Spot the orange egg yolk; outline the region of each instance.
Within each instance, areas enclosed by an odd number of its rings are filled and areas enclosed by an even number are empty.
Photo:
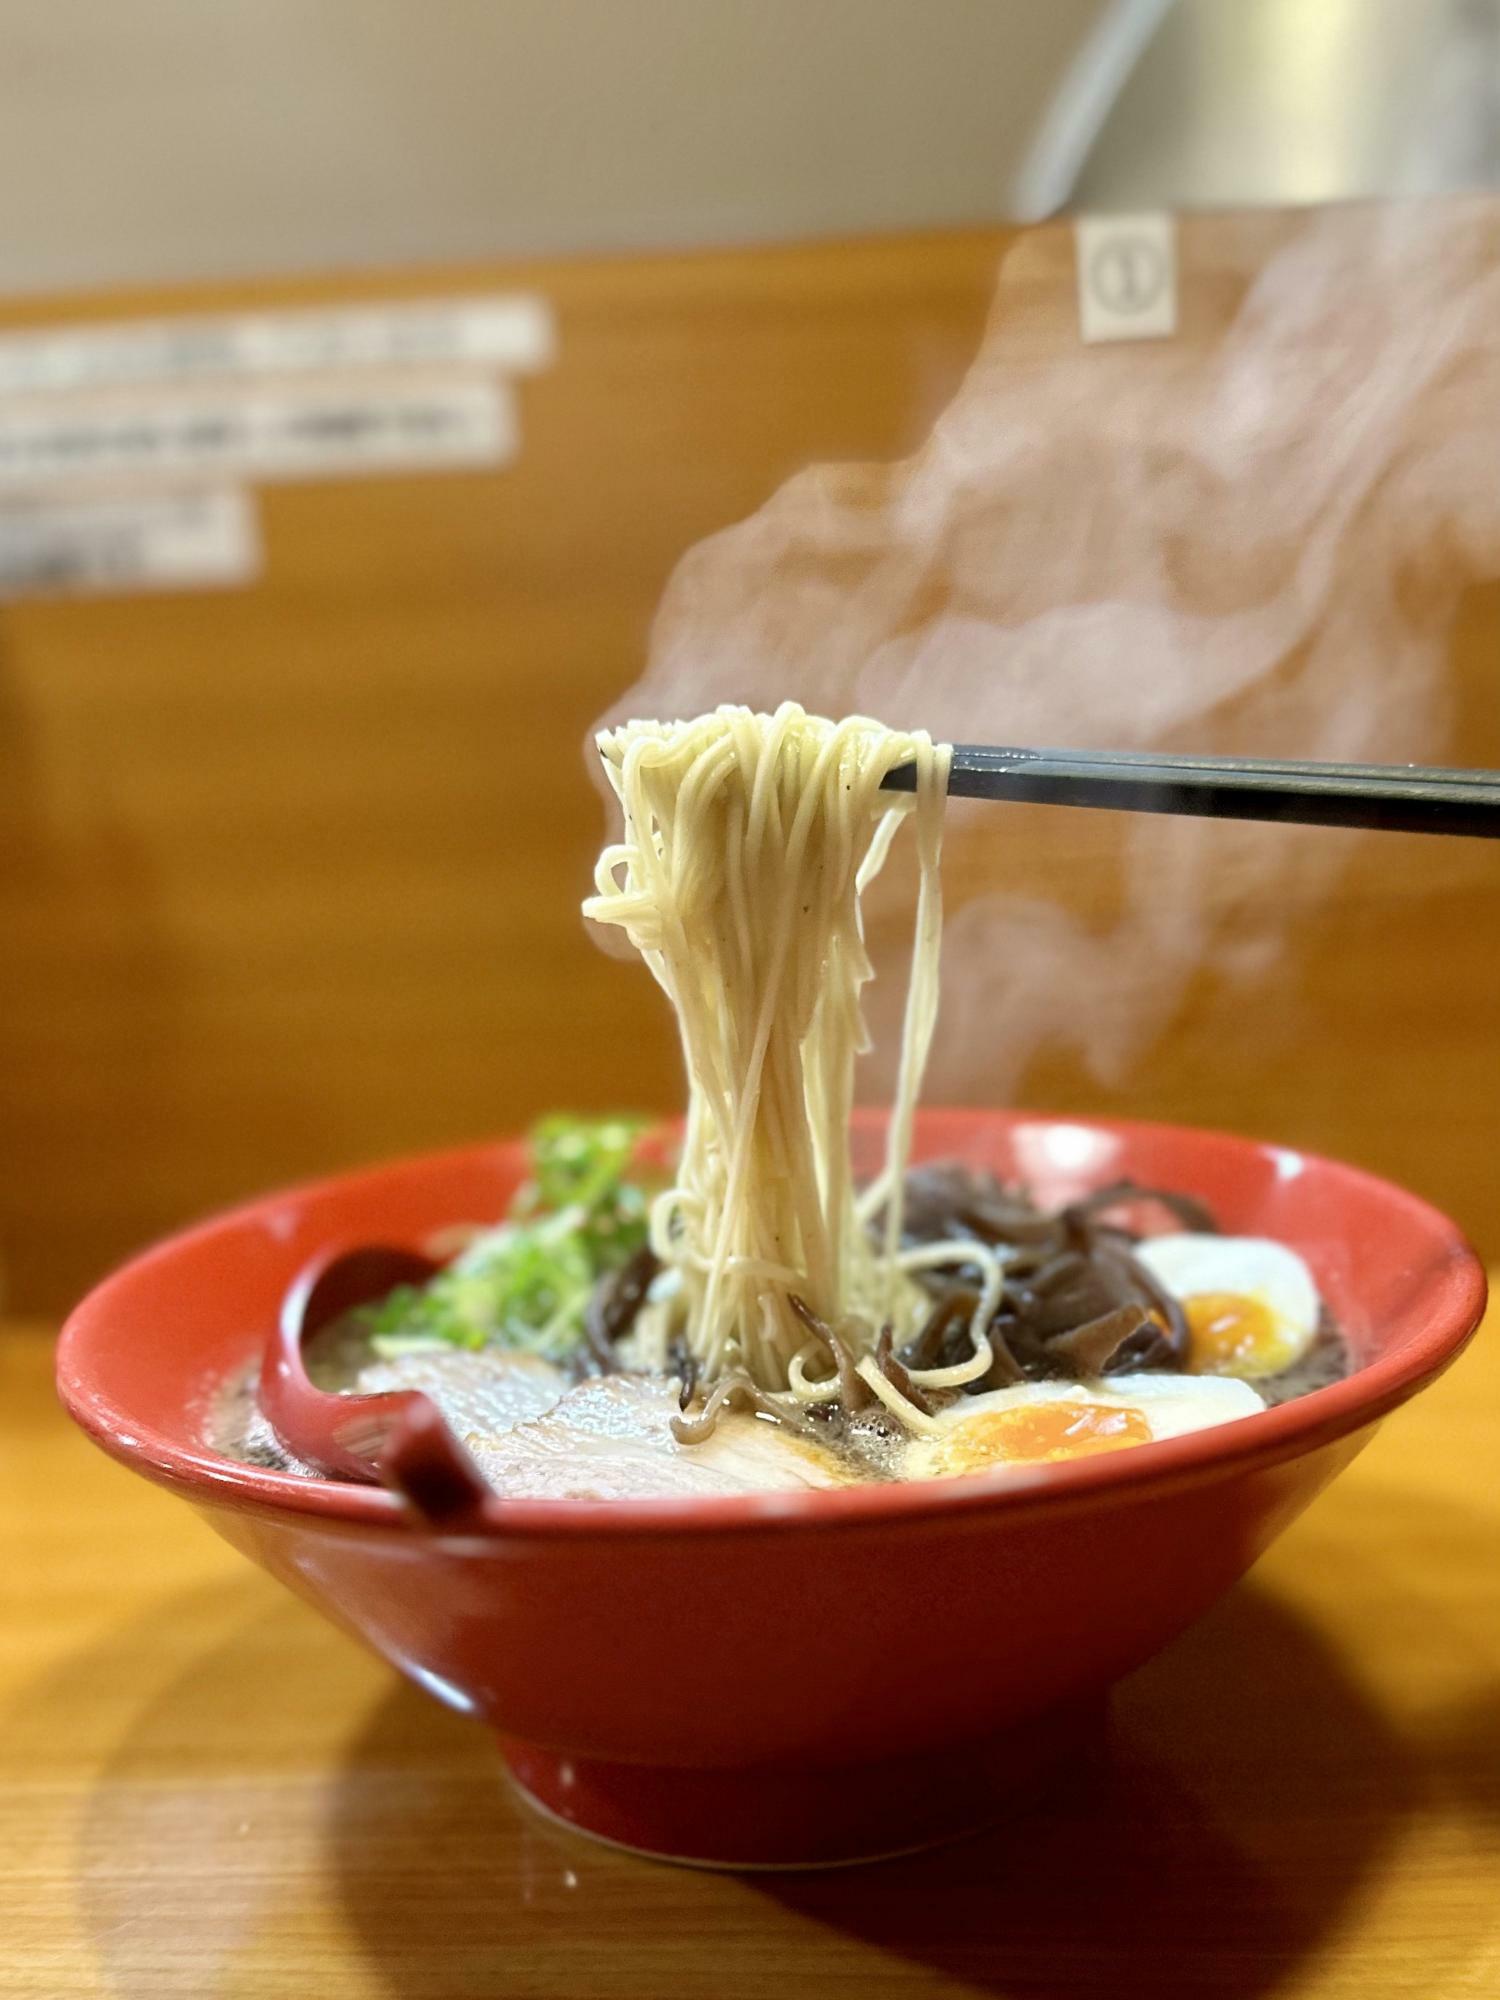
[[[1152,1431],[1142,1411],[1133,1407],[1058,1402],[1027,1405],[982,1414],[961,1424],[933,1451],[932,1470],[940,1475],[975,1471],[995,1463],[1037,1463],[1059,1461],[1122,1449],[1152,1440]]]
[[[1294,1356],[1292,1346],[1276,1316],[1257,1297],[1227,1293],[1202,1293],[1186,1298],[1183,1305],[1189,1331],[1189,1366],[1192,1372],[1248,1378],[1272,1374],[1289,1365]]]

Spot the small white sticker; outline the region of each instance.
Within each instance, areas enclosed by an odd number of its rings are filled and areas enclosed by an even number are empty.
[[[1177,279],[1174,219],[1167,213],[1081,216],[1075,224],[1081,337],[1086,343],[1166,337],[1177,331]]]
[[[550,365],[555,349],[554,321],[545,299],[527,294],[502,294],[470,298],[65,327],[0,336],[0,394],[22,395],[375,367],[425,367],[451,364],[491,367],[506,373],[530,373]]]
[[[249,582],[260,572],[261,554],[255,506],[245,491],[229,488],[194,492],[42,502],[8,502],[0,506],[0,599],[182,588],[224,587]]]
[[[48,481],[230,474],[268,480],[339,476],[355,472],[501,464],[512,458],[518,444],[514,400],[507,383],[462,377],[390,382],[357,390],[317,387],[173,398],[151,403],[49,406],[43,401],[0,409],[0,490],[31,487]]]

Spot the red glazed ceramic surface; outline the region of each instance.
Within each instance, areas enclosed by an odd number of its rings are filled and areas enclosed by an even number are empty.
[[[311,1257],[335,1243],[422,1244],[435,1230],[497,1218],[524,1172],[519,1145],[484,1146],[400,1164],[265,1198],[148,1251],[97,1288],[68,1321],[59,1350],[59,1388],[70,1411],[108,1452],[194,1501],[223,1535],[439,1697],[493,1725],[518,1778],[547,1809],[607,1837],[652,1850],[737,1865],[822,1862],[910,1847],[980,1822],[1086,1739],[1100,1692],[1201,1614],[1365,1443],[1379,1419],[1439,1373],[1461,1349],[1484,1309],[1484,1273],[1456,1227],[1413,1195],[1346,1166],[1250,1141],[1178,1128],[1008,1114],[930,1112],[919,1121],[919,1154],[957,1157],[1027,1183],[1049,1205],[1123,1175],[1202,1196],[1229,1230],[1284,1239],[1305,1257],[1359,1361],[1353,1377],[1271,1412],[1127,1452],[955,1481],[695,1500],[608,1503],[491,1501],[472,1533],[440,1538],[411,1525],[383,1490],[307,1480],[235,1464],[206,1443],[211,1395],[227,1374],[258,1357],[288,1286]]]

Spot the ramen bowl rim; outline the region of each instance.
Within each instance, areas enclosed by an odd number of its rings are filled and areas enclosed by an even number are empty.
[[[1337,1381],[1262,1412],[1131,1449],[1059,1463],[938,1480],[715,1496],[601,1500],[493,1498],[479,1522],[458,1533],[436,1533],[414,1520],[398,1497],[380,1487],[330,1481],[249,1465],[144,1422],[101,1388],[90,1360],[94,1343],[105,1340],[124,1293],[205,1241],[336,1189],[355,1194],[414,1173],[436,1172],[518,1146],[514,1138],[443,1149],[301,1183],[212,1215],[140,1252],[95,1286],[67,1319],[57,1349],[59,1397],[72,1417],[111,1457],[196,1503],[346,1531],[421,1535],[450,1547],[492,1540],[547,1542],[912,1527],[1009,1515],[1023,1509],[1148,1500],[1186,1482],[1293,1459],[1377,1422],[1441,1374],[1463,1350],[1483,1317],[1487,1290],[1484,1266],[1459,1227],[1431,1203],[1379,1175],[1329,1157],[1212,1129],[1174,1123],[1039,1112],[933,1110],[927,1119],[980,1129],[995,1123],[1072,1127],[1130,1142],[1184,1138],[1333,1171],[1348,1190],[1406,1210],[1433,1239],[1433,1268],[1421,1280],[1435,1291],[1427,1322]]]

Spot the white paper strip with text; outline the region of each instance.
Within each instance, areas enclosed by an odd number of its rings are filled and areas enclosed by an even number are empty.
[[[345,368],[461,365],[527,374],[550,365],[556,348],[553,321],[546,300],[524,293],[468,298],[72,326],[0,335],[0,396],[334,371]]]
[[[0,599],[182,588],[225,587],[247,583],[260,572],[261,550],[254,500],[243,489],[223,488],[189,492],[144,494],[127,497],[0,502]]]
[[[226,475],[271,480],[431,468],[498,465],[511,459],[518,445],[514,397],[503,381],[450,377],[352,389],[344,385],[174,397],[157,402],[49,406],[43,401],[0,408],[0,493],[55,481]]]

